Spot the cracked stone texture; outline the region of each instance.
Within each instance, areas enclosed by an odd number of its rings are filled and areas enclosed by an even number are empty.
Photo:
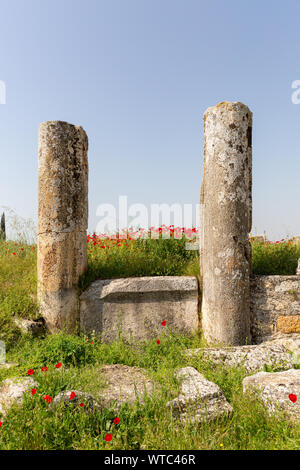
[[[155,392],[161,389],[160,385],[154,381],[150,379],[145,370],[135,367],[131,367],[120,364],[115,364],[111,365],[105,365],[90,372],[98,389],[91,394],[86,393],[83,391],[73,390],[77,396],[72,400],[69,399],[71,390],[59,393],[53,401],[54,408],[59,403],[69,403],[76,404],[87,401],[87,411],[97,411],[106,408],[120,409],[121,404],[126,403],[134,404],[138,399],[140,403],[144,403],[144,398],[145,394],[150,397]]]
[[[276,334],[281,331],[287,333],[299,333],[300,309],[300,277],[296,275],[289,276],[273,275],[270,276],[258,275],[251,278],[251,325],[252,339],[253,343],[260,343],[263,337],[276,337]],[[286,319],[279,317],[287,317]],[[294,317],[289,319],[288,317]]]
[[[258,392],[258,397],[267,407],[269,414],[272,415],[277,410],[282,410],[292,419],[300,420],[300,369],[291,369],[284,372],[269,373],[267,372],[260,372],[254,375],[244,378],[243,383],[243,392],[246,393],[255,391]],[[297,401],[294,403],[288,398],[291,393],[297,396]]]
[[[29,377],[25,378],[19,378],[7,379],[0,383],[0,412],[5,417],[11,406],[15,403],[22,404],[23,400],[23,395],[27,390],[31,390],[36,385],[33,379]]]
[[[118,328],[122,328],[122,335],[129,340],[143,340],[153,338],[158,338],[162,330],[166,331],[171,330],[181,333],[195,333],[198,329],[198,287],[197,278],[190,276],[159,276],[155,277],[126,278],[111,280],[103,280],[95,281],[80,297],[80,324],[81,330],[89,333],[93,331],[101,335],[103,341],[108,342],[118,339]],[[164,319],[167,323],[165,328],[160,324]]]
[[[80,126],[76,126],[60,121],[49,121],[42,123],[39,127],[39,142],[38,189],[39,195],[38,218],[38,296],[41,307],[41,313],[45,320],[47,328],[51,331],[56,331],[65,327],[71,330],[75,327],[78,316],[77,282],[87,263],[87,238],[86,233],[88,222],[88,162],[87,158],[88,142],[86,133]]]
[[[211,420],[228,415],[232,410],[232,408],[228,402],[219,386],[214,383],[209,381],[193,367],[186,367],[177,370],[175,375],[180,384],[180,393],[178,397],[167,403],[167,406],[172,408],[175,416],[179,416],[182,421],[200,422],[206,420],[210,421]]]
[[[248,372],[252,371],[263,370],[265,365],[267,366],[280,367],[284,369],[292,368],[294,364],[297,360],[295,356],[290,353],[286,345],[269,342],[258,345],[218,348],[188,349],[185,354],[189,357],[200,357],[215,364],[222,364],[229,367],[234,366],[243,366]]]
[[[88,140],[86,133],[81,126],[77,126],[61,121],[49,121],[39,124],[39,158],[38,162],[39,180],[39,210],[38,233],[86,231],[88,222],[88,162],[87,158]]]
[[[210,342],[221,342],[225,344],[236,345],[251,343],[250,332],[250,292],[251,248],[249,237],[252,221],[252,114],[248,107],[239,102],[223,102],[214,107],[208,108],[204,116],[204,162],[200,201],[200,268],[203,279],[202,324],[205,337]]]

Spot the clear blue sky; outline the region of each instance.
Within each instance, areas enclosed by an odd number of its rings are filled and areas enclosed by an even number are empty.
[[[46,120],[63,120],[83,126],[89,136],[90,198],[89,231],[97,225],[96,208],[101,203],[117,204],[119,195],[128,195],[128,203],[198,203],[202,171],[203,135],[203,114],[207,107],[222,101],[241,101],[248,105],[254,114],[253,151],[253,232],[262,233],[264,229],[272,240],[300,233],[300,105],[291,104],[292,82],[300,78],[300,2],[296,0],[279,1],[275,0],[206,0],[14,0],[1,2],[0,55],[0,80],[5,81],[7,89],[6,104],[0,106],[0,205],[12,207],[22,216],[37,218],[37,139],[39,123]]]

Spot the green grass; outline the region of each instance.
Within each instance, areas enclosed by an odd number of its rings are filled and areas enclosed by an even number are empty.
[[[96,279],[109,279],[121,277],[162,276],[191,275],[199,275],[199,257],[197,252],[185,249],[186,242],[190,239],[184,235],[179,239],[172,237],[168,239],[163,239],[161,233],[158,240],[149,238],[145,239],[139,238],[135,239],[129,236],[125,239],[120,238],[112,239],[108,237],[102,238],[94,236],[89,238],[88,247],[88,263],[87,270],[81,280],[80,285],[83,289]]]
[[[147,234],[147,238],[134,239],[129,236],[125,239],[117,238],[112,240],[108,237],[103,238],[95,236],[89,237],[88,250],[88,264],[87,269],[79,282],[82,289],[86,288],[90,283],[97,279],[105,279],[122,277],[145,276],[164,276],[191,275],[199,277],[199,251],[185,250],[186,242],[197,241],[193,233],[184,234],[177,240],[171,232],[171,238],[163,239],[161,233],[156,241]],[[286,239],[279,242],[252,242],[252,271],[254,275],[295,275],[298,261],[300,257],[300,244],[291,243]]]
[[[38,309],[36,295],[37,276],[36,269],[36,246],[25,245],[18,243],[1,241],[0,244],[0,340],[3,339],[9,344],[15,342],[18,336],[18,331],[12,321],[13,317],[34,318],[38,317]]]
[[[94,338],[93,345],[88,337],[59,334],[46,337],[44,340],[23,337],[9,352],[8,359],[19,363],[18,367],[0,372],[0,381],[12,375],[25,376],[29,367],[35,370],[33,377],[37,383],[37,392],[33,397],[30,391],[26,394],[23,406],[14,406],[6,417],[0,430],[0,449],[119,449],[123,450],[144,449],[192,449],[300,449],[300,424],[292,423],[279,413],[271,418],[261,404],[251,396],[242,394],[242,379],[247,375],[242,368],[225,368],[217,365],[213,368],[201,359],[189,359],[184,357],[183,352],[187,347],[202,347],[203,343],[199,337],[185,337],[177,335],[161,335],[161,345],[157,345],[155,340],[136,344],[132,346],[122,340],[106,345]],[[118,363],[141,367],[147,370],[150,377],[160,383],[162,390],[146,400],[144,405],[123,405],[117,414],[111,409],[89,415],[80,407],[73,408],[60,406],[52,412],[43,398],[45,394],[53,397],[62,390],[81,390],[95,394],[103,387],[92,376],[100,365]],[[188,423],[184,425],[171,416],[171,411],[166,406],[167,402],[178,395],[178,385],[174,377],[175,369],[187,365],[191,365],[220,386],[235,412],[228,418],[219,419],[215,422],[198,425]],[[114,438],[108,443],[104,438],[107,433],[111,433]],[[112,421],[117,415],[121,420],[117,426]],[[57,360],[64,365],[58,370],[55,366]],[[48,372],[41,372],[41,366],[48,366]]]
[[[252,265],[253,273],[257,275],[294,275],[296,272],[298,261],[300,257],[300,243],[296,244],[283,240],[284,241],[272,243],[268,242],[263,243],[255,242],[252,243]]]

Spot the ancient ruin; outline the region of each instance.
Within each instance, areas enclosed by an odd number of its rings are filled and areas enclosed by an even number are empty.
[[[118,332],[122,330],[122,334],[128,341],[132,335],[133,340],[144,340],[159,337],[159,333],[164,329],[161,324],[162,320],[166,321],[168,328],[183,334],[192,334],[198,331],[198,287],[197,278],[190,276],[157,276],[153,277],[126,278],[110,280],[99,280],[92,283],[83,293],[80,297],[80,324],[81,330],[87,333],[95,332],[100,333],[103,341],[109,342],[118,338]]]
[[[204,162],[200,209],[200,271],[203,279],[200,290],[197,278],[176,276],[111,279],[95,281],[79,296],[78,281],[87,264],[88,186],[88,140],[83,128],[59,121],[42,122],[39,129],[39,213],[38,236],[38,294],[42,315],[50,332],[62,330],[74,331],[77,324],[83,332],[100,334],[103,340],[109,342],[117,338],[120,326],[127,338],[134,341],[155,338],[162,328],[161,320],[167,320],[169,328],[179,333],[196,333],[200,326],[208,342],[232,346],[256,344],[282,336],[300,333],[300,267],[294,276],[251,276],[251,246],[249,241],[252,213],[251,181],[252,165],[252,112],[242,103],[222,102],[206,111],[204,118]]]
[[[38,183],[39,200],[38,213],[38,294],[42,315],[50,332],[65,328],[70,331],[74,329],[79,318],[77,285],[79,277],[83,272],[87,262],[88,193],[88,139],[86,133],[81,127],[72,125],[61,121],[49,121],[41,124],[39,128],[39,150]]]
[[[250,343],[250,289],[251,249],[249,238],[252,221],[251,175],[252,171],[252,114],[248,107],[241,103],[222,102],[206,111],[204,118],[204,158],[203,177],[201,189],[200,251],[201,273],[203,281],[202,298],[202,323],[205,336],[209,341],[217,341],[225,344],[240,345]]]

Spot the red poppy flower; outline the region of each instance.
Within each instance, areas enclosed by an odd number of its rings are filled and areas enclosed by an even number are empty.
[[[58,368],[60,368],[62,365],[62,363],[57,363],[55,367]]]
[[[160,340],[159,339],[156,341],[159,346],[160,344]]]
[[[16,255],[16,253],[14,252],[11,254]]]
[[[75,392],[71,392],[69,399],[71,400],[75,398],[76,396]]]
[[[84,405],[84,403],[80,403],[80,407],[83,407]]]
[[[119,416],[118,418],[117,416],[115,419],[114,417],[114,422],[115,424],[119,424],[120,420]]]
[[[3,423],[0,421],[0,429]]]
[[[106,434],[105,439],[107,442],[111,441],[113,436],[111,435],[113,434]]]
[[[289,394],[289,398],[294,404],[297,400],[297,396],[294,394]]]
[[[162,326],[164,326],[166,325],[166,321],[164,321],[166,320],[162,321],[161,325],[162,323]]]
[[[32,389],[31,392],[32,395],[36,394],[37,390],[36,389]]]
[[[48,371],[48,367],[45,366],[41,368],[41,371]]]
[[[90,344],[94,344],[94,342],[92,340]]]
[[[45,395],[43,398],[46,402],[50,404],[52,401],[52,397],[48,395]]]
[[[27,371],[27,375],[33,375],[34,374],[34,370],[30,369]]]

